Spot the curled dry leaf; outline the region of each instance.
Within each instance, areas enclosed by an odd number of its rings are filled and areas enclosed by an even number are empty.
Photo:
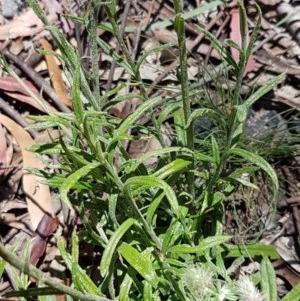
[[[54,89],[57,94],[57,95],[64,104],[70,107],[72,106],[72,103],[69,97],[68,92],[63,80],[61,72],[62,72],[58,65],[57,64],[54,55],[45,55],[46,60],[49,74],[50,74],[50,78]],[[44,39],[40,40],[41,45],[44,49],[48,51],[52,51],[52,48],[48,41]]]
[[[21,148],[23,159],[23,177],[22,181],[23,185],[23,190],[26,196],[26,200],[28,207],[28,212],[30,216],[32,226],[35,231],[39,223],[42,219],[46,211],[51,215],[53,214],[53,208],[50,194],[50,190],[48,186],[40,183],[41,178],[27,172],[26,169],[29,168],[34,168],[42,170],[44,169],[41,159],[31,152],[25,149],[31,146],[35,143],[31,137],[24,129],[11,119],[4,115],[0,114],[0,121],[10,132],[17,142]]]

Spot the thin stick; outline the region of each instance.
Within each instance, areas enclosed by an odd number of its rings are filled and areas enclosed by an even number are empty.
[[[9,104],[0,97],[0,109],[7,114],[7,115],[18,123],[25,128],[28,126],[29,126],[29,124],[21,114],[10,106]],[[35,138],[39,135],[38,134],[35,130],[28,130],[28,131],[34,139]]]
[[[59,279],[53,277],[49,277],[44,273],[32,265],[27,262],[16,256],[6,249],[4,245],[0,242],[0,256],[8,263],[27,275],[34,278],[39,281],[59,291],[59,292],[67,294],[78,300],[93,301],[113,301],[107,298],[89,294],[90,293],[83,293],[79,291],[65,285],[61,283]]]
[[[6,49],[2,50],[6,58],[7,58],[17,65],[20,68],[29,76],[34,83],[36,85],[41,89],[50,97],[57,107],[58,108],[63,112],[67,113],[71,112],[71,110],[61,102],[62,101],[58,98],[56,93],[52,87],[34,70],[16,56],[12,54]]]

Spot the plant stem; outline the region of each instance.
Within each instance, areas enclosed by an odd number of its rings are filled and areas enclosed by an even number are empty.
[[[134,74],[134,78],[137,82],[139,86],[140,90],[140,94],[141,94],[144,101],[148,100],[149,98],[139,71],[140,70],[137,70],[136,64],[131,56],[131,55],[127,48],[121,35],[119,30],[118,25],[115,19],[114,13],[116,9],[116,5],[114,0],[107,6],[106,7],[106,11],[109,18],[109,20],[113,29],[113,33],[119,44],[123,54],[125,55],[126,60],[129,64]],[[166,147],[166,144],[160,129],[158,126],[154,113],[151,113],[151,119],[152,123],[155,128],[155,131],[158,139],[162,147]]]
[[[96,20],[97,12],[95,0],[92,0],[91,3],[90,20],[88,24],[89,24],[89,37],[91,46],[92,66],[93,91],[94,99],[94,103],[97,103],[98,107],[100,106],[99,102],[100,96],[99,72],[98,51],[97,38],[96,40],[97,34],[97,24]]]
[[[49,277],[44,273],[32,265],[16,256],[7,250],[4,245],[0,243],[0,256],[7,262],[22,272],[29,276],[34,278],[39,281],[61,292],[69,295],[78,300],[91,301],[113,301],[107,298],[98,296],[92,295],[88,293],[83,293],[61,283],[59,279],[55,278]]]
[[[188,77],[187,58],[186,39],[183,14],[182,4],[182,0],[175,0],[174,4],[176,16],[175,17],[175,30],[177,34],[178,45],[179,49],[179,59],[180,63],[179,78],[181,86],[182,98],[184,120],[185,126],[191,114],[191,110],[189,96],[189,84]],[[194,149],[193,122],[186,129],[185,146],[191,150],[195,150]],[[189,190],[194,200],[195,196],[195,187],[194,183],[195,179],[194,175],[191,171],[187,173],[187,178]],[[189,170],[194,170],[194,163],[193,163]]]

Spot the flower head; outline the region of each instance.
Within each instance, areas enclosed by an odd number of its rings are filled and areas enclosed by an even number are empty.
[[[261,294],[255,286],[253,282],[251,281],[250,277],[244,276],[238,280],[236,285],[237,291],[238,296],[239,294],[240,300],[241,301],[262,301],[264,300]]]
[[[183,275],[182,279],[183,283],[189,290],[192,294],[200,296],[205,296],[210,289],[213,285],[213,273],[207,268],[202,265],[198,264],[199,265],[193,265],[188,267]]]

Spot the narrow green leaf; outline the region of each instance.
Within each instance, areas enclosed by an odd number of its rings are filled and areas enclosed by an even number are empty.
[[[28,288],[25,290],[10,291],[4,294],[6,298],[17,297],[24,297],[28,300],[32,300],[34,296],[35,297],[40,297],[37,299],[33,299],[36,300],[41,300],[41,297],[39,296],[54,295],[59,295],[60,293],[60,291],[50,287],[43,287],[39,288]],[[1,298],[0,300],[3,301],[8,301],[7,299],[3,299]]]
[[[269,259],[265,257],[264,257],[261,263],[260,269],[261,279],[261,283],[260,281],[261,286],[261,290],[264,297],[266,301],[272,301],[277,300],[276,276],[275,271]]]
[[[91,69],[92,92],[94,97],[93,99],[95,104],[99,107],[100,103],[99,104],[100,93],[99,70],[99,51],[97,43],[98,34],[97,30],[97,26],[99,22],[98,19],[98,14],[99,12],[97,7],[96,9],[96,1],[91,1],[91,5],[89,11],[88,19],[85,27],[88,32],[87,38],[88,38],[89,45],[92,65],[90,69]]]
[[[187,121],[185,128],[188,128],[192,122],[193,122],[198,118],[204,115],[216,114],[217,113],[213,110],[208,108],[200,108],[202,109],[197,109],[192,112]]]
[[[216,140],[212,134],[211,137],[211,142],[213,155],[214,161],[216,167],[219,166],[220,162],[220,152],[218,144]]]
[[[149,225],[153,224],[152,223],[152,220],[157,209],[164,196],[164,193],[160,193],[154,198],[149,206],[149,207],[147,211],[147,215],[146,220]]]
[[[28,126],[29,129],[48,129],[52,127],[60,126],[63,128],[69,129],[74,129],[74,116],[64,114],[64,113],[51,112],[50,116],[46,115],[40,116],[34,116],[30,115],[29,118],[38,122],[39,123]]]
[[[72,67],[72,70],[76,71],[76,64],[78,61],[78,57],[76,53],[75,48],[68,42],[63,34],[59,31],[57,27],[51,25],[47,25],[49,26],[46,26],[46,29],[50,31],[51,34],[54,39],[56,44],[59,48],[61,50],[62,54],[61,58],[66,62],[69,67]],[[82,77],[83,80],[86,77]]]
[[[266,172],[269,176],[271,179],[274,186],[274,198],[277,198],[278,191],[279,185],[277,176],[274,170],[268,162],[261,157],[255,154],[245,150],[237,148],[234,148],[229,151],[230,154],[234,154],[239,156],[247,160],[256,165]]]
[[[153,301],[152,286],[149,282],[144,282],[143,300],[146,301]]]
[[[166,51],[167,50],[177,44],[176,43],[175,41],[173,42],[172,42],[155,47],[147,51],[141,56],[140,57],[138,61],[136,66],[137,70],[139,70],[141,65],[146,58],[151,55],[158,53],[162,51]]]
[[[64,241],[62,237],[58,237],[57,240],[57,246],[59,250],[61,256],[68,269],[71,271],[72,269],[72,262],[70,254],[68,254],[66,250]]]
[[[213,196],[213,200],[211,206],[215,206],[224,200],[225,196],[222,192],[218,191],[216,192],[215,192]]]
[[[130,245],[124,242],[123,242],[118,249],[120,253],[133,268],[146,280],[154,286],[156,286],[158,280],[151,259],[151,253],[149,253],[149,250],[145,250],[145,252],[141,253],[134,248]]]
[[[246,45],[247,41],[246,42],[247,36],[247,17],[245,7],[243,3],[243,1],[239,0],[237,2],[239,7],[240,29],[239,27],[241,38],[241,49],[243,53],[246,49]]]
[[[260,28],[262,17],[262,12],[258,4],[255,1],[255,5],[258,12],[258,20],[257,20],[254,28],[251,35],[246,52],[246,60],[248,60],[251,54],[254,44],[258,38],[258,37],[260,33]]]
[[[281,299],[281,301],[300,301],[300,283],[298,283],[298,284],[294,286],[290,292]]]
[[[271,245],[259,244],[252,244],[248,245],[230,245],[225,247],[221,247],[222,250],[227,252],[226,257],[235,258],[241,257],[250,258],[257,256],[264,256],[269,257],[273,260],[279,259],[280,257],[277,252],[275,247]]]
[[[187,140],[185,126],[185,122],[184,113],[182,108],[179,109],[173,113],[174,122],[176,134],[176,143],[178,146],[182,146],[182,147],[187,145]]]
[[[168,249],[172,246],[173,246],[176,240],[182,235],[184,236],[185,235],[184,230],[181,223],[177,220],[173,220],[171,224],[165,233],[163,240],[162,248],[161,251],[163,254],[167,253]]]
[[[82,286],[85,291],[96,296],[103,296],[103,294],[86,273],[77,263],[77,267],[73,267],[72,257],[66,250],[62,237],[58,237],[57,244],[57,246],[59,250],[61,256],[68,269],[71,271],[75,268],[76,276],[76,281],[79,281],[78,285],[81,287]],[[76,249],[76,244],[78,248],[78,240],[76,243],[76,238],[72,237],[72,241],[74,238],[75,240],[74,248],[72,244],[72,248]],[[74,257],[78,256],[76,255],[77,251],[73,249],[74,253]]]
[[[227,46],[235,49],[240,52],[241,52],[241,47],[234,41],[230,39],[225,39],[223,42],[225,46]]]
[[[85,98],[89,100],[93,105],[95,110],[99,109],[98,108],[96,102],[94,101],[94,97],[91,91],[90,86],[86,78],[84,71],[81,66],[76,65],[79,59],[79,55],[77,51],[67,40],[57,27],[53,26],[46,26],[46,29],[49,30],[57,46],[60,50],[62,54],[61,58],[69,71],[70,71],[68,79],[72,86],[73,75],[78,66],[80,69],[80,77],[81,91]]]
[[[84,294],[80,292],[69,286],[63,284],[55,278],[50,277],[34,266],[28,263],[28,261],[24,261],[19,257],[16,256],[6,249],[3,244],[0,243],[0,251],[1,257],[5,259],[8,263],[29,276],[35,278],[38,282],[42,282],[46,285],[52,288],[59,290],[62,294],[66,294],[77,300],[88,301],[111,301],[113,300],[103,297],[96,295],[98,294],[93,294],[88,292],[84,293]]]
[[[118,137],[124,135],[127,130],[146,112],[148,112],[154,106],[159,103],[162,99],[161,97],[155,97],[157,98],[150,99],[141,104],[138,108],[123,121],[120,126],[115,132],[115,136]]]
[[[76,289],[83,291],[83,286],[80,280],[79,271],[78,266],[79,268],[78,258],[79,260],[79,242],[78,237],[75,232],[76,231],[73,231],[72,238],[72,244],[71,261],[72,267],[71,271],[72,279]]]
[[[129,294],[131,287],[133,283],[133,281],[131,277],[130,277],[128,273],[126,273],[124,278],[122,282],[120,287],[119,300],[122,301],[128,301],[129,299]]]
[[[191,246],[186,244],[173,246],[169,250],[168,248],[168,252],[173,253],[182,253],[182,254],[186,253],[191,254],[189,253],[194,253],[203,252],[213,247],[218,246],[226,242],[232,238],[232,236],[227,236],[221,235],[219,236],[209,237],[203,240],[199,245],[195,246]]]
[[[109,215],[111,219],[111,220],[114,224],[115,227],[119,227],[119,224],[117,220],[116,213],[117,206],[118,196],[117,194],[112,194],[109,199],[108,206],[109,211]]]
[[[141,156],[137,159],[131,159],[125,162],[120,168],[120,170],[124,170],[125,169],[125,167],[128,172],[128,173],[133,171],[137,169],[137,167],[147,159],[151,157],[158,156],[160,156],[174,152],[180,152],[180,153],[192,156],[193,155],[193,151],[187,148],[179,147],[166,147],[164,148],[151,151],[150,151]]]
[[[75,72],[72,90],[72,98],[73,110],[77,121],[79,125],[81,125],[83,121],[83,108],[80,95],[80,63],[78,59]]]
[[[103,50],[107,55],[111,56],[116,63],[124,68],[131,76],[135,76],[135,72],[132,69],[129,63],[115,52],[105,41],[98,37],[97,38],[97,42],[98,44]]]
[[[236,177],[241,176],[246,173],[249,174],[254,174],[254,172],[255,172],[260,168],[256,166],[243,166],[245,167],[241,167],[234,170],[229,176],[232,177]]]
[[[205,154],[203,154],[199,152],[195,151],[194,158],[195,156],[196,161],[205,162],[212,163],[214,162],[214,158],[209,156]]]
[[[259,190],[259,188],[255,184],[241,178],[237,177],[233,178],[234,177],[226,177],[225,180],[228,180],[230,182],[235,182],[240,184],[246,187],[248,187],[252,189]]]
[[[126,87],[125,83],[121,83],[114,88],[109,90],[110,91],[105,91],[104,95],[103,95],[99,98],[99,102],[100,104],[105,100],[109,98],[113,95],[117,94],[118,92]],[[106,106],[102,107],[105,108],[105,107]],[[115,102],[115,99],[114,100]],[[110,105],[110,102],[109,103]]]
[[[166,165],[152,174],[152,176],[156,177],[159,179],[164,179],[171,175],[183,170],[193,162],[182,159],[178,158],[171,162]]]
[[[173,112],[177,111],[181,106],[181,101],[177,101],[173,103],[166,103],[164,110],[161,112],[160,113],[158,118],[157,121],[158,126],[161,126],[165,121],[168,117],[169,116],[173,114]]]
[[[70,208],[72,208],[72,205],[69,200],[68,195],[70,189],[72,189],[78,181],[80,179],[90,173],[92,170],[100,165],[100,163],[96,162],[92,162],[81,168],[66,178],[65,182],[64,182],[60,188],[60,196],[62,201]]]
[[[33,242],[32,240],[25,243],[25,247],[23,244],[22,251],[22,252],[20,256],[22,260],[27,261],[29,260],[33,244]],[[19,289],[24,289],[24,290],[28,288],[28,282],[29,278],[27,274],[23,272],[21,272],[21,274],[17,276],[17,282],[16,282]]]
[[[0,278],[2,278],[2,275],[4,271],[6,264],[6,263],[1,257],[0,259]]]
[[[114,232],[109,241],[104,251],[100,264],[100,272],[103,278],[108,272],[109,268],[111,264],[111,262],[113,255],[120,240],[128,230],[134,223],[136,220],[132,218],[129,218],[121,224],[119,228]]]
[[[246,119],[249,108],[259,99],[264,95],[271,90],[278,84],[282,81],[285,76],[285,73],[282,74],[277,76],[273,78],[267,83],[261,87],[250,96],[243,104],[239,105],[236,107],[237,113],[237,115],[239,122],[244,122]]]
[[[27,148],[27,150],[40,154],[57,155],[61,153],[62,149],[60,145],[56,142],[51,142],[53,143],[40,143],[42,144],[37,143]]]
[[[181,36],[183,34],[184,30],[184,20],[183,15],[179,13],[175,17],[174,24],[174,28],[178,36]]]
[[[197,26],[197,28],[200,32],[204,34],[209,38],[213,45],[213,46],[220,55],[229,65],[233,67],[236,72],[238,70],[238,66],[234,59],[232,57],[230,53],[215,36],[208,31],[201,27]]]
[[[230,0],[214,0],[216,1],[209,2],[202,5],[190,11],[185,12],[183,15],[184,19],[187,20],[191,18],[195,17],[212,9],[224,4],[224,2],[228,2]],[[167,20],[169,19],[165,20],[159,21],[152,23],[149,28],[146,25],[142,26],[141,30],[143,31],[147,29],[151,31],[161,28],[165,28],[173,25],[173,20]],[[136,27],[134,26],[127,26],[126,25],[125,30],[126,33],[130,32],[135,33],[136,31]],[[112,32],[112,26],[111,24],[107,22],[108,23],[104,23],[105,29],[106,27],[109,32]]]
[[[47,20],[46,16],[41,8],[41,7],[37,1],[35,0],[27,0],[30,6],[34,12],[40,19],[44,24],[49,24],[48,20]]]
[[[164,181],[155,177],[151,176],[139,176],[137,177],[133,177],[129,179],[125,182],[124,189],[125,193],[130,196],[134,196],[149,188],[155,188],[162,189],[166,195],[173,213],[177,216],[181,215],[180,214],[179,206],[177,198],[175,193],[173,189]]]

